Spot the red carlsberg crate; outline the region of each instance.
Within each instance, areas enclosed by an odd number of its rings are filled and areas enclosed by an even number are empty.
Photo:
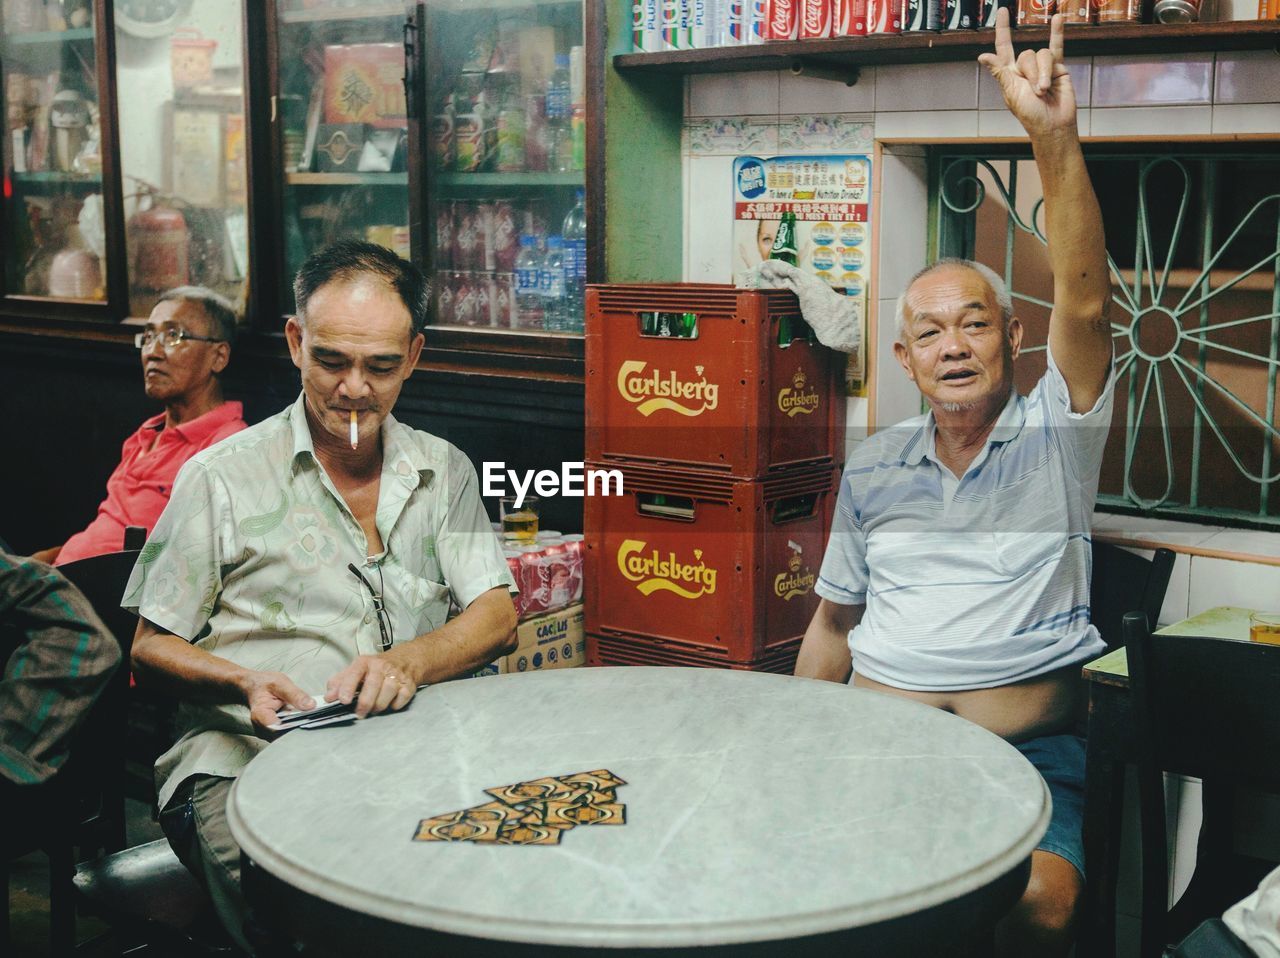
[[[619,496],[590,496],[585,499],[587,566],[585,576],[586,632],[604,638],[643,639],[670,649],[696,652],[722,663],[747,663],[767,658],[802,636],[819,602],[815,586],[834,509],[837,473],[829,467],[793,472],[757,482],[652,468],[621,468],[624,492]]]
[[[627,666],[631,665],[654,666],[708,667],[788,674],[793,674],[801,640],[800,636],[773,650],[765,657],[743,663],[733,662],[652,637],[615,635],[607,636],[586,635],[586,664],[592,666]]]
[[[748,290],[719,285],[608,285],[588,287],[586,338],[586,459],[607,463],[658,463],[746,478],[761,477],[780,470],[841,463],[845,418],[843,387],[844,355],[817,344],[800,314],[796,295],[786,290]]]

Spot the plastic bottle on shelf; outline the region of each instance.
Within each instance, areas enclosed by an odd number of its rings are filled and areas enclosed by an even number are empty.
[[[543,328],[550,331],[564,331],[567,327],[564,266],[563,238],[557,235],[547,236],[546,244],[547,249],[540,268],[539,289],[544,301],[543,309],[544,313]]]
[[[568,54],[556,54],[554,70],[548,79],[545,110],[548,136],[548,168],[554,172],[568,172],[572,171],[571,94],[569,60]]]
[[[516,310],[519,327],[524,328],[541,329],[544,325],[544,301],[539,288],[542,258],[537,249],[535,236],[522,234],[519,241],[520,250],[515,263],[516,297]]]
[[[576,171],[585,170],[585,63],[583,46],[571,46],[569,57],[570,85],[570,120],[571,168]]]
[[[586,228],[585,195],[583,190],[577,190],[575,204],[566,216],[562,228],[565,270],[564,299],[565,329],[569,331],[582,331],[584,326],[586,255]]]

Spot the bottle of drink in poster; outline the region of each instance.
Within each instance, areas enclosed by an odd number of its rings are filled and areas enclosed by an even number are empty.
[[[565,217],[562,228],[565,276],[564,291],[564,305],[566,321],[565,330],[579,332],[584,328],[586,255],[586,220],[584,191],[578,189],[574,206]]]
[[[774,243],[769,255],[769,259],[778,259],[793,266],[797,266],[796,217],[794,212],[784,212],[777,230]]]
[[[566,329],[566,309],[563,243],[562,237],[553,235],[547,237],[547,250],[540,268],[539,289],[544,301],[543,310],[544,315],[543,328],[549,331],[562,331]]]
[[[520,250],[515,263],[516,289],[516,308],[518,323],[521,328],[542,329],[544,322],[544,301],[539,287],[542,258],[537,249],[535,237],[528,234],[521,234],[519,242]]]

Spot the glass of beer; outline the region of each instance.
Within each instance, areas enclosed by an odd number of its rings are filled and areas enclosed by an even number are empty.
[[[539,511],[539,502],[536,496],[526,496],[517,504],[517,497],[502,497],[500,504],[500,514],[504,540],[510,543],[523,544],[533,544],[538,531]]]
[[[1253,612],[1250,616],[1250,640],[1257,642],[1280,645],[1280,612]]]

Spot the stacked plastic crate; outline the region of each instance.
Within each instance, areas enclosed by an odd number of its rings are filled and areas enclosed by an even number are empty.
[[[622,495],[587,495],[584,520],[587,554],[585,601],[588,663],[600,665],[645,664],[693,665],[791,672],[803,633],[819,602],[814,588],[833,514],[844,432],[843,357],[815,343],[793,293],[709,285],[601,285],[588,288],[586,351],[586,437],[588,470],[616,470],[622,476]]]

